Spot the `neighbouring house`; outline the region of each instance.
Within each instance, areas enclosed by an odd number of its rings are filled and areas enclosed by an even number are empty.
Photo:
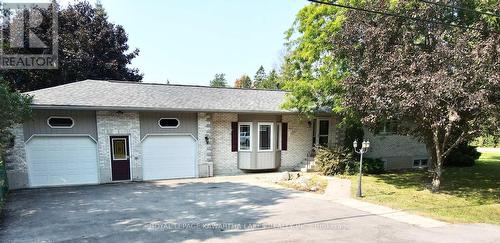
[[[11,129],[15,137],[6,157],[6,166],[10,189],[68,185],[96,184],[130,180],[135,181],[232,175],[248,172],[297,169],[302,166],[315,143],[331,147],[342,145],[344,136],[338,125],[339,119],[328,114],[319,115],[313,120],[302,119],[296,112],[280,109],[287,92],[279,91],[205,87],[199,86],[154,84],[130,82],[87,80],[26,93],[33,96],[33,116],[30,120]],[[375,135],[367,133],[368,138],[372,141],[371,155],[385,160],[387,169],[422,166],[427,157],[425,146],[408,137],[396,136],[389,134]]]

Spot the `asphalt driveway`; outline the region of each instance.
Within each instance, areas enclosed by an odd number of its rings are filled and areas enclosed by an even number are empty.
[[[451,225],[435,228],[421,228],[310,196],[304,193],[241,182],[196,180],[156,183],[130,183],[43,189],[22,190],[11,193],[2,216],[0,227],[0,242],[132,242],[227,241],[263,241],[269,242],[293,241],[392,242],[500,242],[498,227],[487,225]]]

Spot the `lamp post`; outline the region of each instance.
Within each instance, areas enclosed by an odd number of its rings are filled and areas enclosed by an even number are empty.
[[[370,146],[370,142],[368,141],[363,141],[362,144],[361,148],[358,150],[357,151],[358,142],[355,140],[353,143],[354,151],[360,155],[359,175],[358,186],[357,197],[362,197],[362,188],[361,184],[362,180],[362,168],[363,154],[367,152],[367,151]]]

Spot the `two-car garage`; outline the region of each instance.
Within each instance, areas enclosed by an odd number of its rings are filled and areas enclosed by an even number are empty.
[[[26,147],[29,181],[30,187],[90,184],[99,184],[98,171],[97,145],[95,141],[88,136],[35,136],[26,143]],[[177,135],[170,135],[166,136],[149,136],[142,142],[143,156],[142,162],[143,176],[143,180],[153,180],[179,178],[187,178],[196,177],[196,140],[191,136]]]
[[[8,181],[12,185],[20,185],[16,188],[97,184],[117,181],[144,180],[157,180],[179,178],[192,178],[198,176],[197,149],[197,113],[136,112],[121,116],[121,113],[112,112],[80,111],[63,111],[35,110],[32,120],[24,123],[22,129],[22,137],[16,137],[16,141],[22,142],[21,148],[25,150],[25,166],[19,166],[22,177],[18,176]],[[119,129],[135,123],[140,125],[137,129]],[[120,122],[114,124],[115,119]]]

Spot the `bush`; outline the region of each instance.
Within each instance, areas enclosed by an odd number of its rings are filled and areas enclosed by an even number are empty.
[[[476,160],[480,157],[481,153],[477,151],[475,146],[472,146],[467,143],[462,143],[457,146],[457,147],[453,149],[445,159],[444,162],[444,166],[449,167],[454,167],[452,166],[459,167],[472,166],[475,164],[475,160]]]
[[[332,149],[323,147],[319,147],[315,148],[315,159],[315,164],[317,168],[322,174],[327,175],[335,175],[345,173],[347,165],[353,162],[352,154],[347,150],[340,148],[336,148]]]
[[[365,158],[363,158],[363,173],[366,174],[381,174],[385,172],[384,163],[381,159]],[[346,167],[346,173],[348,174],[352,174],[359,173],[359,160],[349,163]]]

